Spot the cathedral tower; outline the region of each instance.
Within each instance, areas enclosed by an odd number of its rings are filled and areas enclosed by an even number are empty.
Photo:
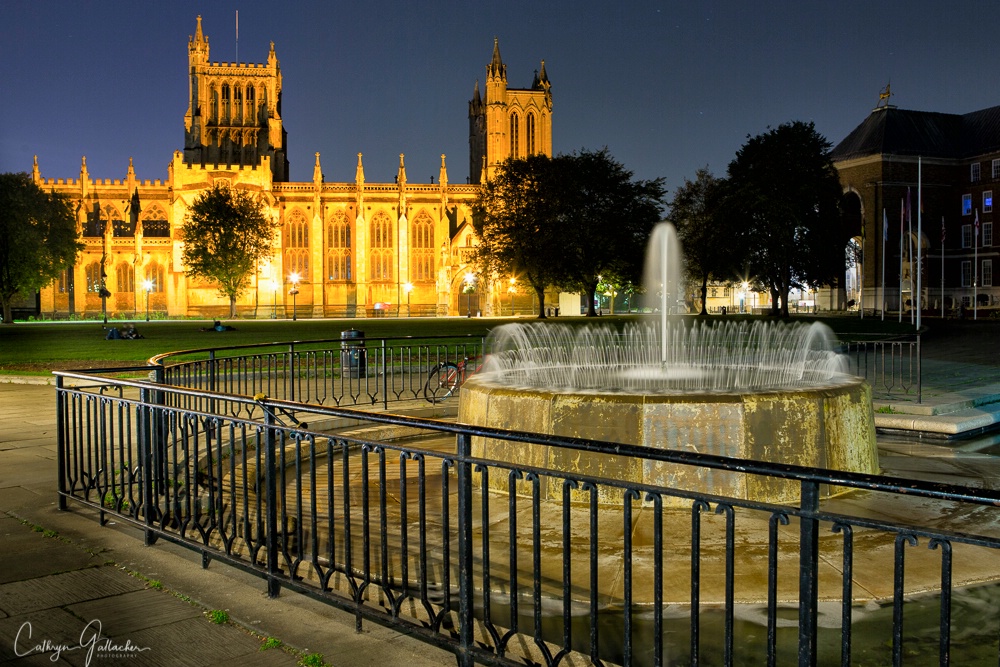
[[[266,64],[212,63],[209,59],[209,41],[202,31],[201,17],[197,16],[196,34],[189,41],[189,107],[185,115],[185,138],[184,161],[188,164],[226,167],[259,166],[264,158],[268,159],[274,181],[288,181],[287,136],[281,120],[281,99],[282,77],[272,41]]]
[[[470,181],[476,185],[491,177],[497,165],[508,158],[521,158],[535,154],[552,155],[551,119],[552,111],[551,86],[542,60],[540,70],[536,71],[531,87],[527,89],[514,89],[507,86],[506,66],[502,60],[496,38],[491,61],[486,67],[487,71],[484,97],[480,93],[478,80],[475,86],[473,97],[469,104]]]

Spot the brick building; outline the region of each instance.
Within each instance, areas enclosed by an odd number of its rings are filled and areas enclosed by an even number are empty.
[[[992,276],[998,257],[993,235],[993,192],[1000,194],[1000,106],[960,115],[899,109],[889,104],[878,107],[831,151],[844,188],[847,221],[862,252],[858,272],[857,298],[865,309],[898,311],[901,302],[905,311],[913,306],[919,284],[923,311],[933,314],[965,305],[971,309],[974,298],[980,307],[1000,305],[1000,292]]]

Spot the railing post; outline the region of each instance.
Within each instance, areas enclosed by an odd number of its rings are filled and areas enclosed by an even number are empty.
[[[56,376],[56,383],[57,411],[56,415],[57,427],[57,470],[58,510],[63,511],[67,510],[66,490],[66,473],[68,440],[66,432],[67,421],[66,416],[66,401],[63,376]]]
[[[474,646],[473,581],[473,559],[472,526],[473,515],[472,500],[472,464],[467,460],[471,455],[471,436],[465,432],[457,435],[457,469],[458,541],[459,649],[457,659],[459,667],[472,667],[475,663],[469,651]]]
[[[144,531],[144,544],[151,547],[157,540],[157,535],[152,531],[157,513],[157,497],[154,493],[153,466],[152,460],[154,447],[153,440],[153,390],[143,387],[140,391],[139,422],[138,442],[140,461],[142,469],[142,497],[144,521],[146,527]]]
[[[916,334],[916,340],[917,372],[917,401],[919,405],[922,401],[922,362],[921,339],[921,334]]]
[[[288,400],[292,401],[296,401],[295,383],[296,385],[295,362],[295,348],[294,343],[289,343],[289,349],[288,370],[286,374],[289,380],[289,386],[287,394]]]
[[[816,664],[817,650],[816,638],[817,622],[818,583],[819,521],[813,517],[819,509],[819,482],[803,479],[801,483],[800,546],[799,598],[799,619],[798,663],[800,667],[809,667]]]
[[[277,507],[276,432],[274,412],[266,408],[264,412],[265,430],[265,503],[267,578],[267,593],[269,597],[274,598],[280,594],[280,582],[276,575],[281,571],[278,567],[279,546]]]
[[[388,410],[388,370],[387,355],[388,349],[386,343],[386,339],[382,338],[381,342],[382,364],[382,384],[383,406],[384,409]]]

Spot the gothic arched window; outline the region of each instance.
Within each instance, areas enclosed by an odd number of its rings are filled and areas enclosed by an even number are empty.
[[[297,273],[302,281],[308,281],[309,237],[309,224],[306,216],[300,209],[294,209],[287,218],[284,230],[283,246],[284,254],[284,267],[287,275]]]
[[[214,84],[210,88],[209,96],[211,101],[210,123],[218,123],[219,119],[219,93]]]
[[[164,267],[154,260],[148,264],[145,270],[145,280],[149,282],[150,287],[149,292],[154,293],[164,292],[165,287],[165,271]]]
[[[370,280],[374,282],[391,282],[392,278],[393,244],[392,239],[393,223],[385,211],[379,211],[372,219],[370,226]]]
[[[245,119],[253,124],[257,124],[258,120],[256,111],[255,92],[255,88],[252,86],[247,86],[246,93],[246,108]]]
[[[223,122],[228,122],[230,115],[230,88],[228,84],[223,84],[221,89],[222,105],[222,113],[221,118]]]
[[[116,292],[125,293],[134,293],[134,275],[133,266],[126,262],[121,262],[116,267]]]
[[[534,113],[529,112],[526,117],[526,126],[525,130],[527,147],[526,145],[526,155],[530,156],[535,154],[535,117]]]
[[[510,120],[510,157],[516,159],[520,157],[518,149],[519,145],[519,118],[516,113],[511,115]]]
[[[238,123],[242,122],[243,116],[243,90],[239,86],[235,86],[233,91],[234,95],[234,121]]]
[[[350,281],[352,276],[351,259],[351,231],[350,224],[346,215],[343,211],[335,211],[328,220],[326,230],[326,255],[327,279],[331,281]]]
[[[411,227],[411,279],[415,281],[429,281],[434,279],[434,224],[429,214],[425,211],[421,211],[414,220]]]
[[[87,265],[85,271],[86,275],[87,291],[96,293],[100,292],[102,284],[102,268],[100,262],[95,261]]]

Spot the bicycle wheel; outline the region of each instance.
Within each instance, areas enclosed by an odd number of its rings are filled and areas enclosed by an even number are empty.
[[[427,401],[433,403],[452,396],[460,384],[460,373],[457,365],[451,362],[444,362],[432,368],[424,388],[424,396]]]

